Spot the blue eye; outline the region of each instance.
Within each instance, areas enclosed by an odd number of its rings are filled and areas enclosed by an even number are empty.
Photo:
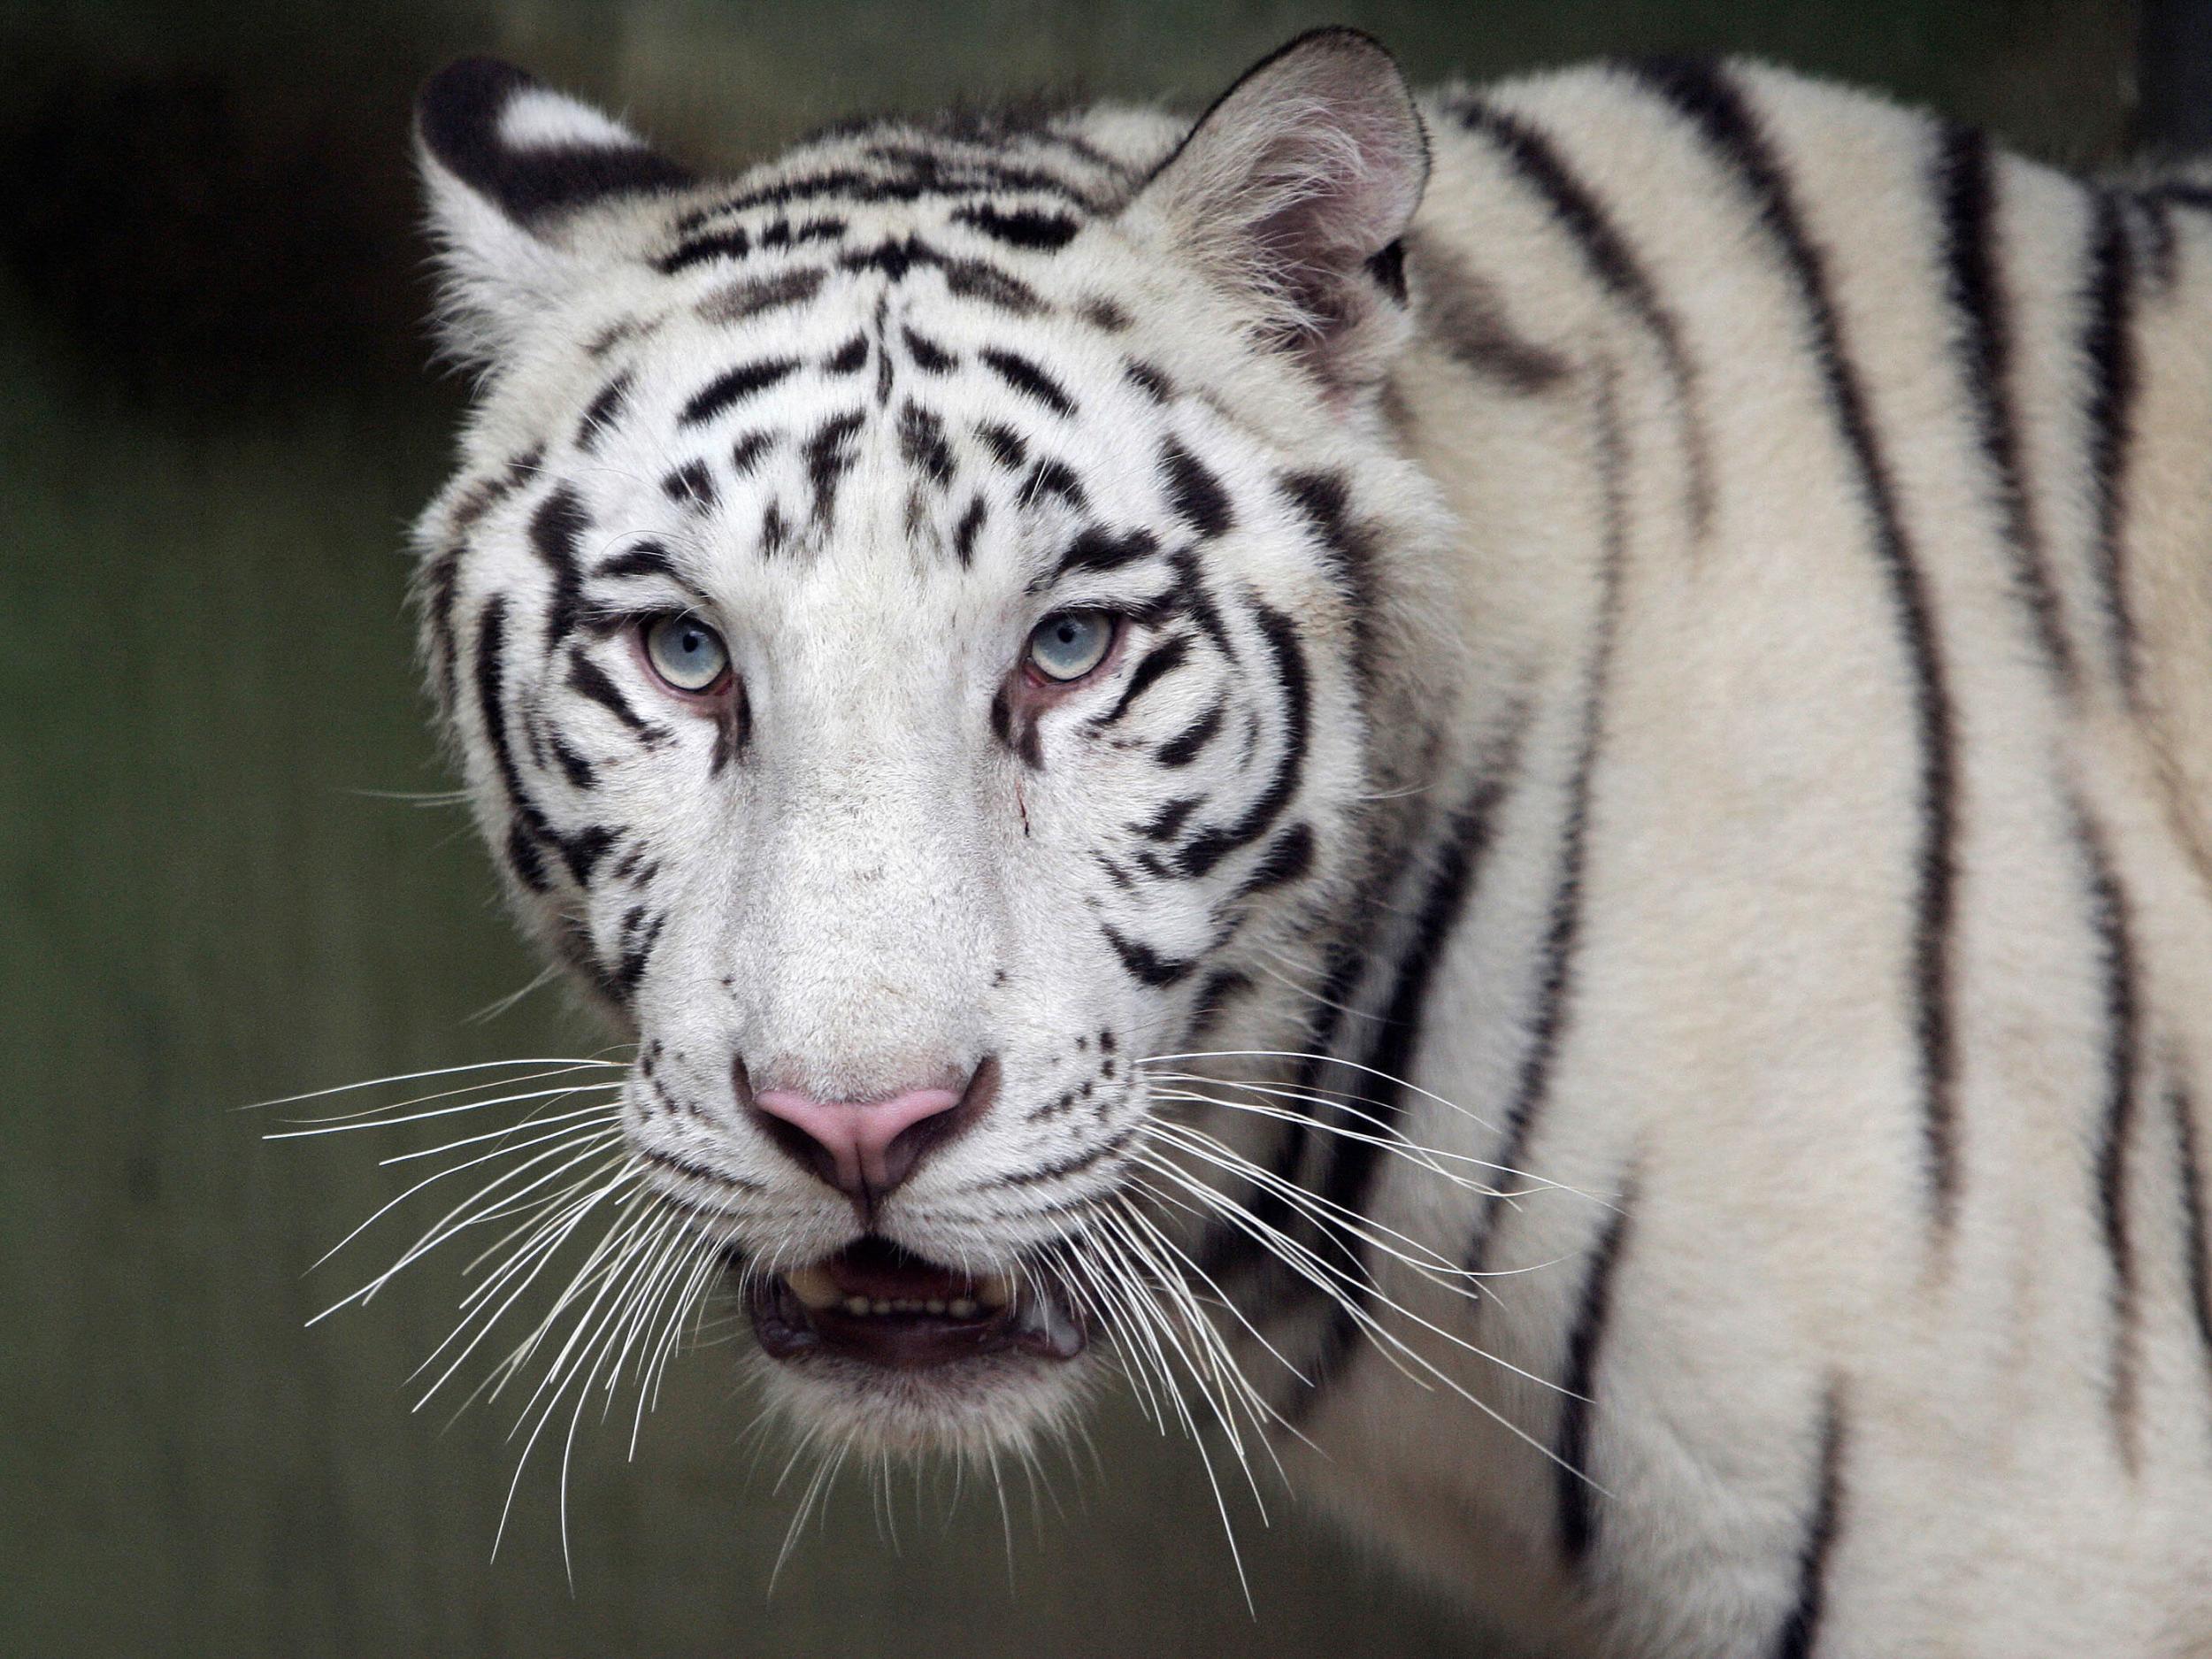
[[[695,695],[710,691],[728,670],[729,654],[721,635],[693,614],[672,614],[654,619],[646,626],[642,635],[646,656],[655,672],[673,689]]]
[[[1063,683],[1079,680],[1094,671],[1110,652],[1115,638],[1115,619],[1110,613],[1096,611],[1071,611],[1048,617],[1033,630],[1027,647],[1028,662],[1048,680]]]

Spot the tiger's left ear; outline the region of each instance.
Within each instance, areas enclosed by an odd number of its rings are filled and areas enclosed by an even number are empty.
[[[612,246],[592,234],[609,207],[693,184],[690,172],[656,152],[621,123],[496,59],[472,57],[450,64],[425,84],[416,105],[415,137],[443,275],[440,324],[448,346],[469,363],[492,364],[513,347],[528,322],[618,257]]]
[[[1377,380],[1406,331],[1401,239],[1418,204],[1430,167],[1425,131],[1394,58],[1369,35],[1335,27],[1302,35],[1252,69],[1213,106],[1125,210],[1133,228],[1153,231],[1254,313],[1257,334],[1299,355],[1332,391],[1348,395]]]

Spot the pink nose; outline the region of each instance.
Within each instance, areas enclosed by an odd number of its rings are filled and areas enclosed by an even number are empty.
[[[941,1087],[913,1088],[873,1102],[825,1102],[792,1089],[768,1089],[750,1096],[768,1131],[785,1149],[830,1184],[863,1203],[872,1203],[903,1182],[926,1154],[956,1133],[984,1109],[995,1077],[996,1062],[986,1060],[961,1090]],[[738,1079],[741,1096],[748,1093],[741,1069]]]

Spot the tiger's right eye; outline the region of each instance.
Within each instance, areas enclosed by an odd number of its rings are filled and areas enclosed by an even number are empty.
[[[691,613],[675,613],[652,619],[642,627],[643,651],[654,672],[671,688],[686,695],[699,695],[712,692],[729,673],[730,659],[726,645],[718,632]]]

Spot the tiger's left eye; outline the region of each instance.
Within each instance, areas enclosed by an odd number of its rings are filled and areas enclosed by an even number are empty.
[[[1115,638],[1115,618],[1110,613],[1095,611],[1071,611],[1048,617],[1031,632],[1026,653],[1029,664],[1047,680],[1064,683],[1077,680],[1094,671],[1110,652]]]
[[[674,613],[654,619],[643,630],[645,654],[656,674],[675,690],[695,695],[709,692],[722,678],[730,664],[727,647],[718,634],[694,615]]]

